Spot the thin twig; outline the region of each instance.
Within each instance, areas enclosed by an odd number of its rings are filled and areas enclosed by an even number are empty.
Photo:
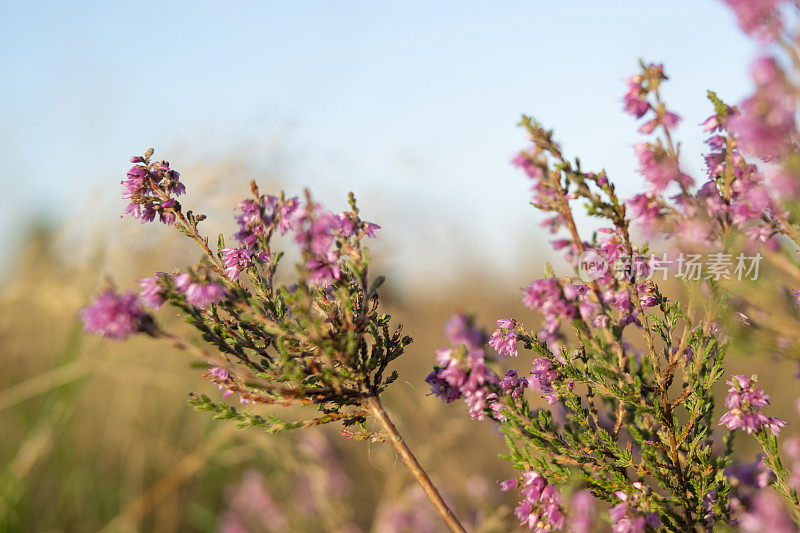
[[[453,533],[466,533],[465,529],[448,506],[431,480],[407,445],[381,404],[378,396],[372,396],[363,401],[363,405],[371,411],[383,429],[388,435],[390,440],[397,451],[438,512]]]

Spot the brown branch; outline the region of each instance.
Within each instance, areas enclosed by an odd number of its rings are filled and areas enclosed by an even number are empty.
[[[363,401],[363,405],[370,410],[383,429],[388,435],[391,442],[397,451],[440,515],[453,533],[467,533],[464,528],[447,505],[428,475],[423,469],[407,445],[381,404],[378,396],[372,396]]]

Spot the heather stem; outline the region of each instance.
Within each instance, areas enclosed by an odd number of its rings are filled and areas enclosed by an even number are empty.
[[[459,533],[466,533],[465,529],[460,523],[446,503],[426,472],[422,468],[382,406],[377,396],[371,396],[362,402],[373,414],[383,429],[388,435],[393,445],[438,512],[452,532]]]
[[[189,223],[181,211],[175,210],[174,212],[189,235],[203,250],[209,258],[217,271],[224,277],[225,276],[224,267],[220,261],[210,249],[207,242]]]

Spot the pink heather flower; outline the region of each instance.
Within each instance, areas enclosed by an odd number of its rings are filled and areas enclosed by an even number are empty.
[[[499,486],[501,491],[506,492],[511,489],[516,488],[519,484],[519,480],[516,478],[512,478],[499,482]]]
[[[463,313],[459,313],[452,316],[445,326],[444,331],[450,343],[455,346],[462,344],[466,346],[468,350],[477,350],[481,349],[485,342],[485,336],[483,332],[474,326],[473,319],[468,315]]]
[[[637,220],[648,235],[652,236],[655,232],[656,225],[661,211],[661,208],[654,193],[650,192],[636,195],[627,201],[631,210],[633,218]]]
[[[341,271],[338,263],[339,257],[337,250],[331,250],[323,255],[312,258],[305,262],[305,267],[309,272],[308,282],[313,285],[325,288],[330,287],[333,283],[341,278]]]
[[[225,248],[221,250],[223,263],[226,268],[225,271],[226,276],[232,281],[235,281],[238,277],[241,271],[249,267],[252,263],[250,253],[245,249]],[[264,259],[269,256],[264,255]]]
[[[208,371],[216,377],[222,380],[227,380],[229,376],[227,369],[220,367],[213,367]]]
[[[573,301],[579,299],[579,297],[586,295],[589,291],[589,287],[585,285],[581,284],[567,284],[563,287],[563,291],[564,297],[568,300]]]
[[[524,151],[516,155],[511,161],[513,165],[523,170],[529,178],[537,180],[543,176],[544,172],[543,168],[535,162],[535,158],[530,154]]]
[[[356,234],[358,229],[371,238],[377,238],[376,230],[380,229],[380,226],[376,224],[368,222],[364,222],[354,215],[345,213],[336,214],[336,219],[335,228],[338,233],[344,237],[350,237]]]
[[[500,386],[504,395],[509,396],[515,399],[522,395],[529,384],[527,378],[519,378],[517,371],[514,369],[510,369],[505,374],[504,379],[500,382]]]
[[[538,333],[544,340],[555,340],[560,320],[565,319],[570,320],[576,317],[577,313],[576,306],[564,298],[561,287],[555,277],[533,281],[530,286],[523,289],[523,296],[522,301],[528,308],[540,311],[545,316],[545,323]]]
[[[336,219],[335,226],[338,231],[342,236],[347,237],[354,235],[356,227],[352,219],[348,215],[344,213],[339,214],[335,215]]]
[[[463,394],[464,400],[467,406],[469,415],[474,419],[481,421],[485,419],[485,410],[496,404],[493,397],[493,393],[488,393],[486,389],[481,388],[474,391]],[[495,409],[492,409],[492,417],[497,416],[498,414]]]
[[[628,78],[626,81],[628,89],[623,98],[625,112],[637,118],[641,118],[651,108],[646,98],[647,94],[642,85],[643,77],[640,75],[635,75]]]
[[[139,285],[141,289],[139,296],[142,302],[143,302],[154,310],[158,310],[165,300],[165,290],[160,278],[168,276],[165,272],[158,272],[152,277],[140,280]]]
[[[485,396],[485,399],[488,404],[489,409],[492,411],[491,416],[492,419],[502,422],[509,420],[502,412],[504,405],[500,400],[500,396],[496,393],[493,392]]]
[[[206,282],[193,281],[188,273],[182,273],[175,276],[175,287],[186,296],[186,302],[202,307],[217,303],[224,297],[227,292],[225,288],[213,282],[206,281]]]
[[[542,309],[545,305],[561,299],[561,291],[557,281],[554,277],[533,281],[528,288],[523,289],[524,294],[522,300],[523,304],[530,309]]]
[[[278,198],[270,195],[259,199],[246,199],[240,202],[238,208],[242,213],[236,216],[236,221],[239,227],[239,231],[235,234],[235,238],[245,247],[249,249],[253,248],[260,237],[265,237],[269,226],[273,223],[278,202]]]
[[[282,235],[284,235],[296,224],[294,219],[299,205],[299,201],[297,197],[293,197],[288,199],[279,206],[279,218],[278,227]]]
[[[112,289],[107,289],[98,295],[92,303],[80,310],[80,316],[84,324],[84,331],[115,340],[122,340],[142,330],[142,325],[146,315],[140,306],[136,294],[132,291],[127,291],[122,294],[118,294]]]
[[[710,133],[715,131],[721,127],[718,116],[715,114],[707,118],[702,124],[701,122],[702,130],[707,133]]]
[[[530,387],[534,390],[548,394],[554,392],[552,385],[553,381],[558,377],[558,372],[552,368],[552,362],[544,357],[534,359],[530,380]]]
[[[608,511],[614,533],[644,533],[648,527],[656,528],[661,525],[660,520],[657,514],[650,512],[649,513],[640,508],[644,495],[643,493],[644,487],[639,481],[632,484],[638,490],[630,495],[622,491],[616,491],[615,495],[622,501]]]
[[[775,99],[770,102],[765,98],[762,102],[757,101],[758,95],[747,99],[740,104],[743,113],[731,121],[731,126],[736,132],[743,151],[756,155],[766,161],[773,160],[791,148],[791,141],[795,127],[793,103],[787,98],[783,97]]]
[[[441,348],[437,350],[436,365],[431,373],[426,377],[426,381],[431,387],[431,393],[439,397],[449,403],[461,397],[461,388],[464,384],[466,380],[466,372],[461,366],[459,360],[453,357],[453,350]]]
[[[654,285],[651,283],[645,282],[638,284],[637,289],[641,306],[645,309],[651,307],[658,305],[658,297]]]
[[[741,375],[734,375],[732,379],[725,382],[730,385],[729,392],[725,400],[725,404],[730,410],[721,417],[718,425],[726,425],[729,430],[742,429],[751,434],[766,429],[777,435],[780,429],[785,426],[786,422],[780,419],[763,415],[759,410],[769,404],[768,396],[757,385],[755,378],[751,378]]]
[[[523,474],[523,487],[520,493],[522,497],[515,509],[515,514],[520,521],[521,525],[526,526],[537,533],[544,533],[564,529],[565,517],[560,507],[560,496],[556,488],[552,485],[536,471],[528,471]]]
[[[680,171],[677,161],[668,156],[666,152],[662,148],[645,143],[639,143],[635,145],[636,154],[639,160],[640,172],[654,188],[657,192],[663,192],[673,181],[684,187],[693,185],[693,179]]]
[[[774,479],[774,474],[766,466],[763,461],[763,456],[759,455],[752,463],[733,463],[725,469],[725,474],[732,486],[737,488],[748,487],[762,489],[770,485]]]
[[[435,395],[448,403],[452,402],[460,397],[460,392],[458,388],[452,387],[449,385],[445,379],[439,376],[440,371],[432,370],[424,380],[431,386],[431,394]]]
[[[499,412],[498,398],[497,392],[500,381],[496,374],[486,364],[484,351],[479,348],[467,351],[465,356],[458,355],[464,353],[463,349],[437,349],[436,364],[433,371],[426,377],[426,381],[431,387],[431,392],[449,403],[458,398],[464,398],[471,417],[478,420],[484,420],[484,410],[491,408],[494,415]],[[466,325],[462,323],[459,328]]]
[[[764,43],[769,43],[777,38],[781,30],[781,24],[778,12],[779,5],[787,0],[723,0],[734,12],[738,20],[739,25],[742,31]]]
[[[135,218],[139,218],[143,223],[153,221],[157,214],[163,223],[170,225],[175,222],[175,214],[171,211],[178,206],[172,195],[178,196],[185,192],[185,187],[179,180],[180,175],[177,171],[171,170],[168,163],[164,162],[157,164],[145,164],[145,159],[139,156],[135,156],[130,159],[135,163],[127,173],[126,179],[122,181],[123,198],[131,201],[122,214],[129,214]]]
[[[656,117],[646,122],[639,128],[639,132],[643,134],[649,134],[653,132],[658,125],[662,125],[665,130],[669,130],[675,128],[681,119],[677,114],[670,112],[666,112],[662,117]]]
[[[784,154],[792,148],[796,130],[795,113],[795,100],[788,87],[783,73],[774,58],[766,57],[756,61],[751,70],[751,75],[757,85],[755,93],[739,105],[740,114],[731,119],[730,126],[736,132],[742,151],[756,155],[765,160],[771,160]]]
[[[214,376],[223,381],[227,381],[229,377],[229,373],[227,369],[220,367],[213,367],[208,371]],[[233,392],[222,385],[218,385],[218,390],[224,390],[223,398],[226,398],[233,394]]]
[[[495,322],[499,327],[491,336],[489,340],[488,345],[492,347],[501,355],[516,357],[518,353],[516,345],[517,341],[517,333],[514,331],[515,323],[512,319],[502,319]]]
[[[319,204],[311,204],[299,209],[295,215],[296,230],[295,241],[306,251],[316,256],[327,254],[335,240],[334,231],[338,230],[340,222],[335,214],[326,210]]]
[[[625,289],[621,289],[612,295],[612,305],[617,309],[624,312],[629,311],[631,307],[631,303],[629,294]]]
[[[704,202],[707,212],[712,216],[718,216],[723,214],[728,208],[718,190],[715,181],[712,180],[705,183],[698,191],[698,199]]]
[[[376,231],[382,227],[378,225],[370,222],[363,222],[363,230],[366,235],[371,238],[377,238]]]

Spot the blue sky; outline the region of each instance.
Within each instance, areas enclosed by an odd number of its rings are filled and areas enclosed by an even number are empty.
[[[79,225],[87,192],[101,190],[112,225],[124,205],[116,193],[129,156],[151,146],[180,169],[171,152],[187,158],[224,154],[261,137],[276,137],[293,159],[290,187],[297,190],[309,184],[334,205],[351,189],[373,202],[364,210],[385,227],[385,237],[396,249],[398,270],[410,269],[422,277],[447,276],[465,247],[476,253],[475,263],[510,270],[521,258],[536,256],[546,238],[537,231],[538,216],[528,205],[527,181],[507,163],[524,141],[515,125],[521,112],[532,114],[554,129],[568,154],[581,155],[587,169],[605,167],[627,197],[638,188],[632,146],[639,138],[634,120],[620,112],[624,77],[635,71],[638,58],[664,62],[671,81],[666,89],[667,103],[685,119],[679,132],[687,168],[701,169],[702,135],[696,127],[711,111],[704,95],[708,87],[734,103],[749,91],[748,66],[759,50],[739,33],[732,15],[719,0],[598,2],[587,1],[531,2],[69,2],[0,2],[0,64],[4,79],[0,86],[0,145],[1,169],[0,224],[9,236],[37,214]]]

